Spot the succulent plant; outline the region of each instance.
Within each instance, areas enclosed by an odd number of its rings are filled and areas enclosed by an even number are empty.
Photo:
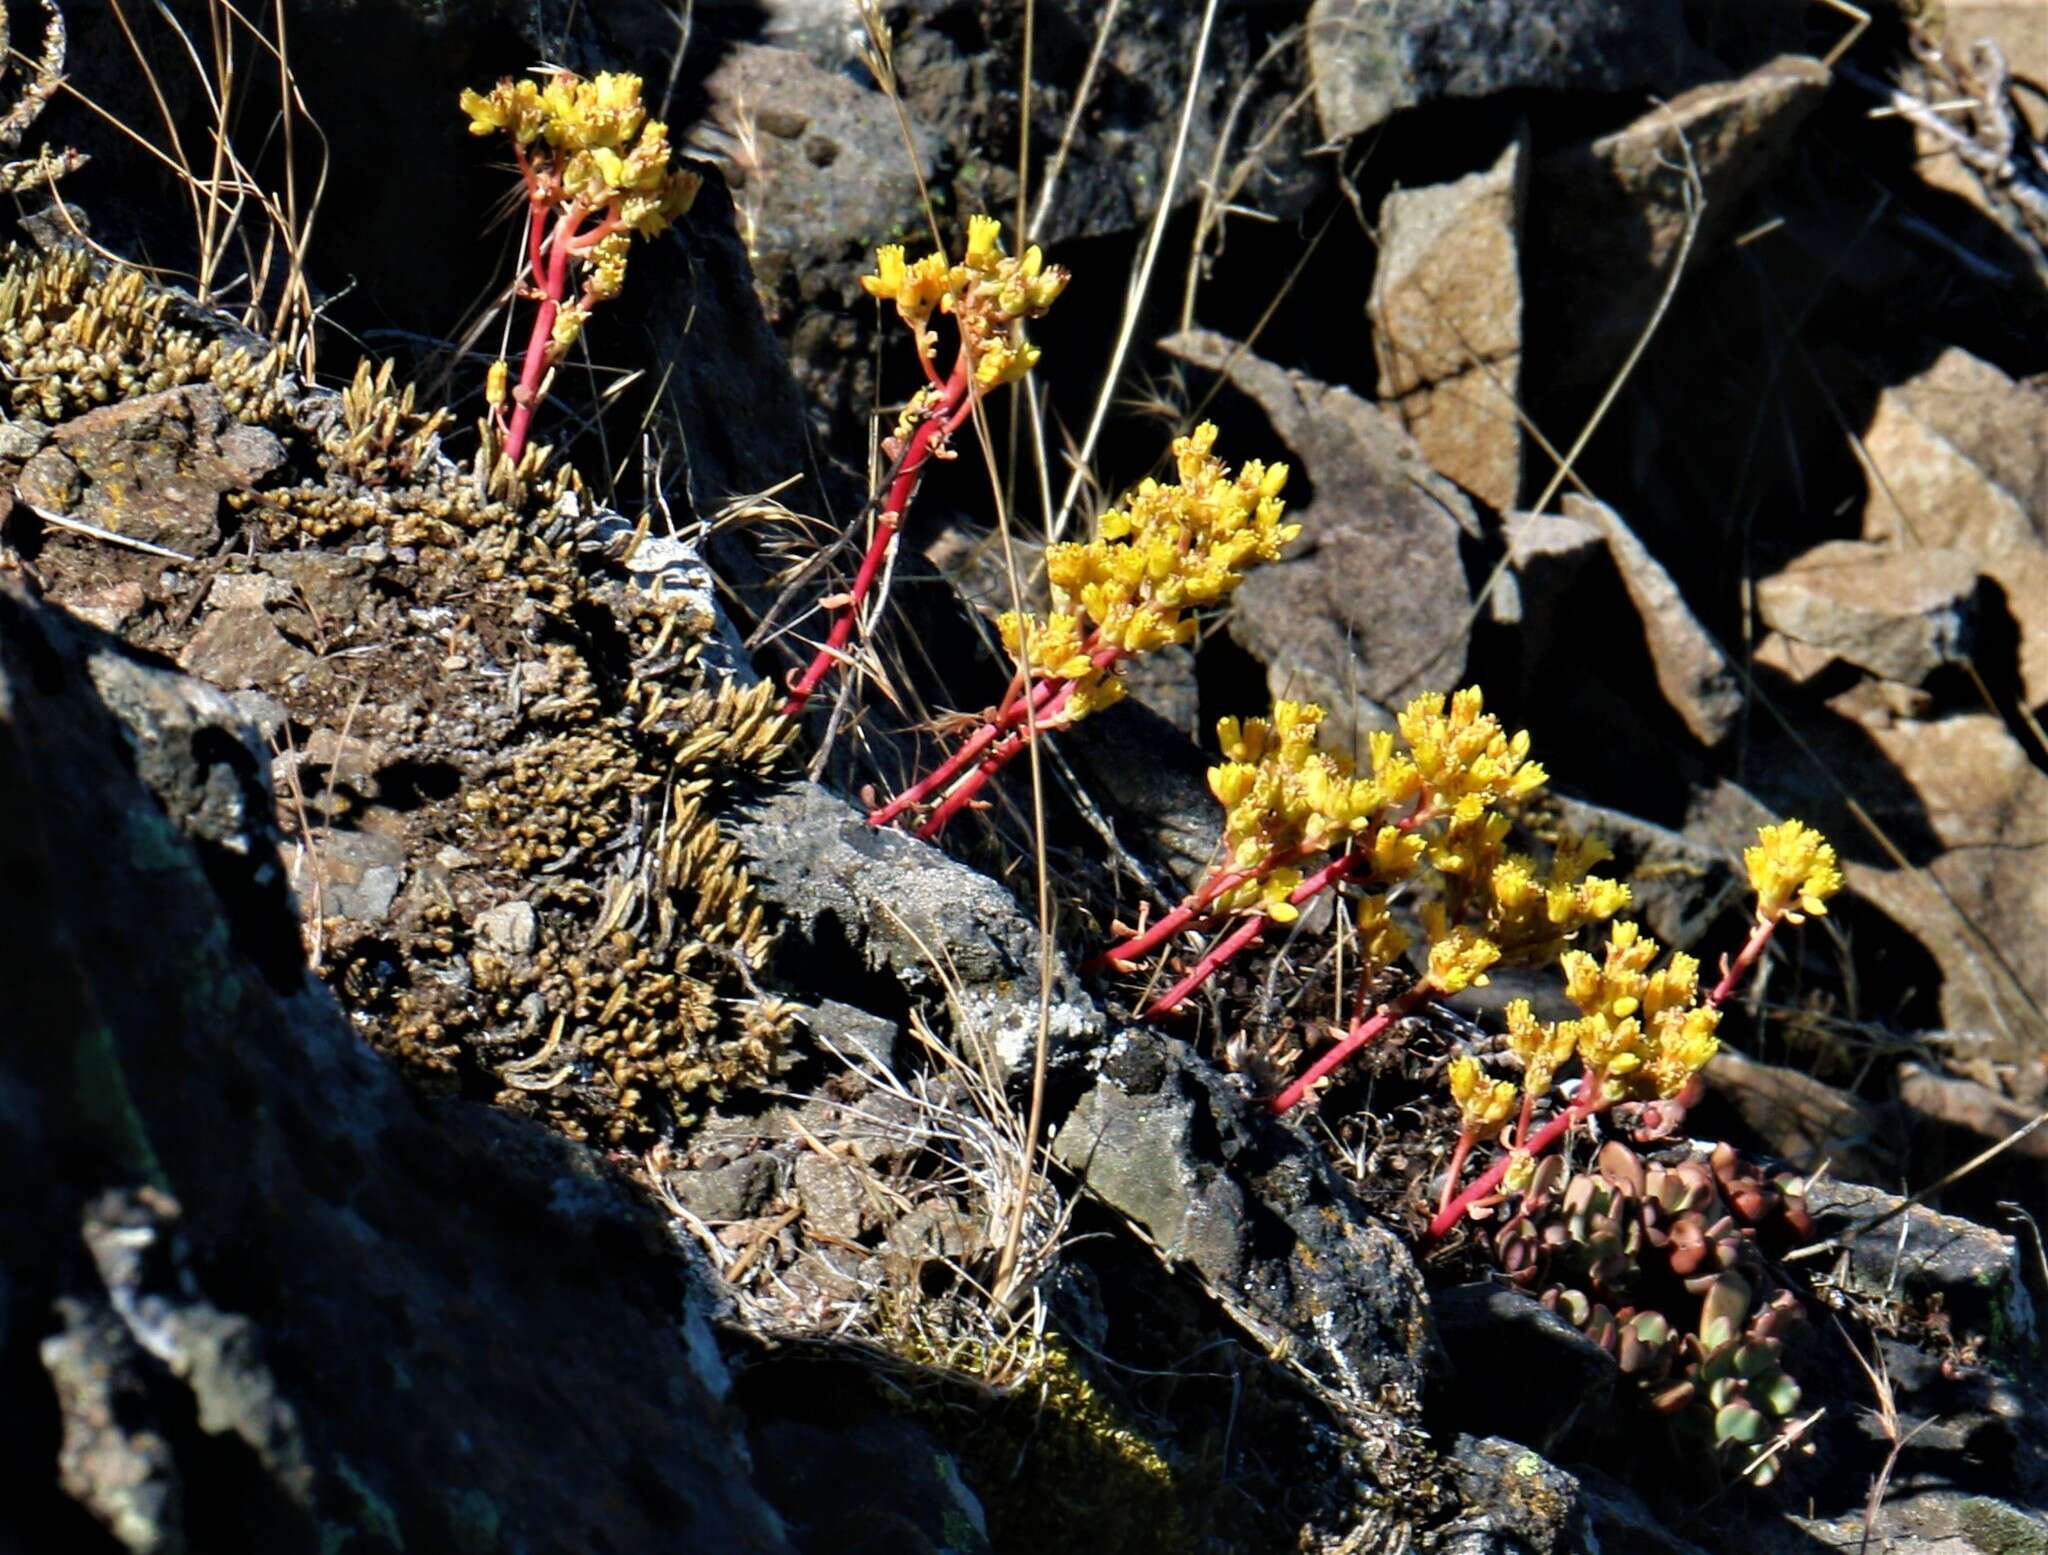
[[[1652,1164],[1618,1141],[1608,1142],[1588,1169],[1572,1175],[1558,1155],[1539,1161],[1517,1206],[1495,1237],[1495,1254],[1506,1275],[1609,1352],[1653,1408],[1720,1467],[1733,1466],[1761,1486],[1776,1477],[1776,1459],[1751,1464],[1756,1452],[1796,1409],[1802,1392],[1783,1365],[1787,1339],[1804,1320],[1797,1296],[1771,1279],[1758,1246],[1759,1231],[1778,1224],[1797,1237],[1811,1231],[1796,1179],[1769,1176],[1725,1143],[1708,1155]]]

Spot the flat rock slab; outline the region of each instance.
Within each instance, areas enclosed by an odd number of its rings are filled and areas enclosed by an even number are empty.
[[[1526,196],[1525,132],[1517,135],[1493,166],[1449,183],[1389,192],[1380,209],[1380,249],[1370,306],[1382,399],[1393,400],[1404,424],[1435,468],[1498,512],[1508,512],[1519,496],[1522,472],[1522,434],[1517,409],[1522,340],[1520,233]]]
[[[1697,170],[1706,203],[1688,263],[1697,265],[1735,234],[1748,194],[1783,164],[1796,132],[1824,97],[1831,75],[1818,61],[1794,55],[1776,59],[1739,79],[1693,87],[1612,134],[1541,157],[1530,172],[1528,238],[1531,324],[1553,323],[1558,346],[1547,369],[1565,384],[1602,381],[1617,368],[1645,326],[1664,287],[1692,217],[1687,198],[1687,157]]]
[[[1961,552],[1942,548],[1885,547],[1859,541],[1832,541],[1801,555],[1782,571],[1757,583],[1756,602],[1762,621],[1793,642],[1847,662],[1887,680],[1916,687],[1941,668],[1968,660],[1974,632],[1979,576],[1976,562]]]
[[[1436,1347],[1418,1272],[1403,1242],[1366,1212],[1318,1148],[1272,1119],[1246,1091],[1175,1039],[1132,1028],[1112,1042],[1097,1080],[1059,1127],[1052,1151],[1094,1194],[1141,1229],[1170,1264],[1188,1267],[1223,1308],[1274,1353],[1286,1356],[1337,1398],[1362,1411],[1412,1412]]]
[[[1003,886],[902,832],[870,827],[861,811],[816,784],[793,783],[756,804],[730,828],[751,866],[759,896],[790,918],[798,940],[784,954],[852,954],[871,972],[886,972],[911,996],[949,1001],[959,1034],[986,1041],[1005,1074],[1028,1075],[1040,1022],[1040,936],[1026,909]],[[1055,948],[1048,1059],[1055,1067],[1071,1063],[1102,1038],[1102,1015]]]
[[[1383,711],[1357,706],[1360,698],[1384,710],[1422,692],[1455,686],[1466,664],[1472,592],[1461,557],[1461,541],[1480,532],[1470,499],[1434,470],[1396,416],[1343,389],[1265,361],[1218,334],[1195,330],[1161,342],[1170,354],[1221,374],[1260,407],[1315,486],[1315,498],[1288,514],[1303,530],[1287,558],[1254,570],[1234,596],[1230,632],[1266,666],[1272,696],[1319,701],[1330,711],[1325,743],[1340,750],[1360,745],[1365,731],[1387,725]]]
[[[1685,33],[1678,0],[1317,0],[1310,10],[1307,31],[1310,74],[1324,134],[1333,141],[1354,136],[1406,109],[1448,98],[1480,98],[1515,89],[1575,90],[1614,93],[1649,87],[1669,91],[1681,78]]]

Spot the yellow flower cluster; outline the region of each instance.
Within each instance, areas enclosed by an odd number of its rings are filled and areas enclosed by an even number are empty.
[[[1656,941],[1642,936],[1636,923],[1624,920],[1613,924],[1604,962],[1575,949],[1560,957],[1568,996],[1581,1012],[1581,1018],[1559,1026],[1560,1038],[1568,1027],[1577,1056],[1613,1101],[1676,1096],[1717,1051],[1718,1009],[1698,1003],[1698,960],[1681,952],[1673,954],[1663,970],[1648,971],[1660,952]]]
[[[1588,873],[1592,865],[1613,856],[1605,844],[1595,839],[1564,839],[1555,851],[1547,875],[1540,875],[1533,859],[1514,853],[1503,854],[1488,872],[1484,935],[1498,947],[1505,958],[1527,963],[1552,959],[1585,925],[1606,920],[1629,905],[1632,894],[1626,883]]]
[[[953,315],[972,357],[976,380],[984,390],[1020,380],[1038,360],[1039,351],[1024,338],[1022,321],[1045,313],[1067,285],[1070,276],[1063,267],[1046,265],[1040,248],[1033,244],[1019,257],[1005,256],[1000,245],[1001,223],[991,216],[970,217],[966,252],[958,263],[939,251],[908,263],[902,245],[887,245],[877,249],[877,271],[860,279],[869,295],[892,302],[915,338],[920,356],[929,363],[937,342],[929,323],[934,310]]]
[[[1147,479],[1126,497],[1124,506],[1102,515],[1096,540],[1053,545],[1046,555],[1055,611],[1043,620],[1007,613],[999,623],[1005,646],[1038,678],[1060,678],[1077,682],[1060,718],[1068,723],[1115,701],[1123,694],[1119,680],[1091,662],[1090,653],[1111,648],[1126,656],[1193,639],[1195,624],[1188,611],[1227,599],[1253,564],[1277,559],[1283,546],[1299,533],[1299,525],[1282,523],[1286,465],[1248,461],[1234,476],[1212,453],[1218,429],[1206,422],[1173,444],[1178,480],[1172,484]]]
[[[1745,850],[1744,861],[1750,882],[1758,895],[1757,918],[1761,923],[1783,919],[1797,925],[1808,915],[1826,915],[1826,900],[1838,892],[1844,883],[1833,847],[1816,831],[1795,819],[1759,829],[1760,844]]]
[[[1480,1063],[1471,1056],[1454,1059],[1449,1068],[1449,1085],[1462,1118],[1462,1133],[1474,1140],[1489,1138],[1504,1128],[1514,1111],[1517,1095],[1516,1085],[1508,1081],[1488,1079]]]
[[[641,79],[633,74],[603,73],[588,81],[564,72],[552,72],[542,85],[527,77],[502,79],[488,95],[465,89],[459,98],[473,134],[507,133],[523,150],[539,139],[564,156],[560,168],[561,191],[591,212],[608,211],[616,201],[623,225],[648,237],[657,234],[688,209],[702,183],[698,175],[672,166],[666,124],[648,118],[641,100]]]
[[[1229,869],[1251,870],[1276,857],[1306,858],[1345,846],[1361,833],[1370,833],[1370,863],[1374,877],[1388,884],[1408,877],[1420,859],[1425,844],[1382,819],[1418,796],[1419,780],[1411,762],[1395,754],[1391,742],[1374,742],[1372,774],[1357,777],[1345,757],[1320,748],[1317,737],[1326,712],[1316,704],[1276,701],[1270,719],[1220,719],[1217,736],[1226,761],[1208,771],[1209,789],[1225,809],[1225,841]],[[1300,882],[1301,870],[1289,866],[1247,882],[1217,899],[1221,912],[1260,910],[1282,923],[1298,914],[1285,898]]]

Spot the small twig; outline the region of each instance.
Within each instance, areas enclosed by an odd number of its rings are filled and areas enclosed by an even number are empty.
[[[191,565],[197,565],[197,558],[176,550],[132,537],[54,512],[38,504],[20,498],[26,507],[45,523],[56,528],[73,532],[122,547]]]

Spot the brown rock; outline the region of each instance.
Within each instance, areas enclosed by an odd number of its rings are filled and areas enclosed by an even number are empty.
[[[1932,548],[1959,551],[1999,585],[2020,630],[2019,671],[2029,705],[2048,703],[2048,545],[2041,537],[2048,532],[2048,392],[2010,381],[1995,369],[1957,349],[1949,349],[1915,379],[1881,392],[1862,443],[1876,473],[1863,515],[1864,538],[1914,552]]]
[[[1999,1144],[2011,1136],[2019,1135],[2008,1148],[2018,1157],[2048,1162],[2048,1127],[2041,1126],[2039,1112],[1975,1082],[1939,1074],[1916,1063],[1903,1063],[1898,1070],[1899,1097],[1904,1106],[1925,1118],[1958,1127],[1989,1144]]]
[[[1818,546],[1757,586],[1756,597],[1760,618],[1792,642],[1845,660],[1883,679],[1918,686],[1939,668],[1968,658],[1978,584],[1977,565],[1968,557],[1954,550],[1895,548],[1854,541],[1837,541]]]
[[[1526,192],[1525,136],[1519,134],[1492,168],[1443,185],[1391,192],[1381,206],[1379,259],[1371,302],[1381,398],[1393,400],[1405,425],[1436,469],[1500,512],[1509,511],[1520,493],[1522,440],[1516,401],[1521,355],[1520,229]]]
[[[1689,148],[1707,199],[1692,263],[1732,235],[1746,195],[1778,166],[1794,133],[1820,102],[1830,75],[1816,60],[1785,55],[1737,80],[1695,87],[1613,134],[1539,158],[1532,170],[1529,229],[1532,318],[1556,321],[1563,349],[1557,370],[1563,383],[1604,380],[1632,346],[1662,291],[1688,221],[1685,173]]]
[[[1629,595],[1639,612],[1658,685],[1695,737],[1709,747],[1721,742],[1740,710],[1742,698],[1736,678],[1720,648],[1695,618],[1669,574],[1610,507],[1570,493],[1562,501],[1566,515],[1599,526]]]
[[[1855,1180],[1882,1180],[1895,1175],[1896,1165],[1878,1145],[1884,1131],[1878,1110],[1856,1096],[1796,1070],[1762,1063],[1724,1046],[1704,1072],[1714,1094],[1730,1104],[1773,1153],[1798,1170],[1810,1170],[1829,1160],[1836,1175]]]
[[[1328,744],[1347,749],[1365,729],[1381,726],[1363,698],[1384,708],[1421,692],[1453,686],[1464,669],[1472,594],[1459,553],[1461,533],[1478,534],[1472,505],[1456,487],[1432,471],[1395,416],[1342,389],[1268,363],[1219,335],[1197,330],[1162,342],[1171,355],[1226,374],[1233,385],[1258,403],[1317,488],[1313,501],[1289,513],[1304,529],[1291,557],[1255,570],[1237,593],[1229,624],[1234,637],[1267,665],[1272,696],[1313,699],[1329,709]]]
[[[25,466],[17,489],[31,502],[116,533],[194,556],[209,553],[218,543],[217,511],[222,493],[250,487],[283,462],[283,448],[272,434],[231,421],[217,391],[209,385],[190,385],[89,411],[55,429],[51,444]]]
[[[276,689],[315,663],[315,656],[287,640],[262,607],[239,606],[211,613],[194,634],[180,658],[181,667],[227,691],[255,687]]]
[[[1924,810],[1924,823],[1944,850],[1921,869],[1887,869],[1851,862],[1845,867],[1850,887],[1915,933],[1942,969],[1942,1023],[1952,1032],[1981,1040],[1981,1046],[1963,1049],[1975,1076],[2028,1100],[2048,1090],[2048,937],[2048,872],[2040,867],[2048,841],[2048,780],[1998,718],[1974,713],[1925,723],[1866,724],[1869,737],[1907,782]],[[1873,801],[1872,818],[1881,829],[1905,832],[1922,817],[1889,814]]]

